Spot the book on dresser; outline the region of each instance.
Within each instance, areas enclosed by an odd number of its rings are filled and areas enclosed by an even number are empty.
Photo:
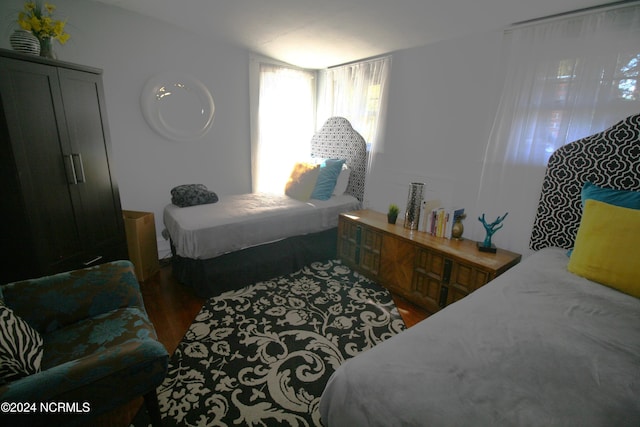
[[[423,231],[428,231],[430,226],[430,221],[429,219],[432,211],[440,207],[442,203],[437,198],[432,200],[423,200],[421,206],[420,218],[418,230]]]
[[[428,233],[434,236],[439,237],[451,238],[452,228],[457,218],[463,215],[465,211],[464,208],[458,207],[447,208],[443,207],[435,207],[429,210],[425,209],[424,220],[424,226],[420,230]]]

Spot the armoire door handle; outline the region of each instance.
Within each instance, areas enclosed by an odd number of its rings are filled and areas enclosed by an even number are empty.
[[[82,158],[80,153],[73,153],[72,156],[74,160],[72,163],[73,163],[74,167],[74,174],[76,178],[77,183],[85,183],[86,181],[85,173]],[[76,173],[76,169],[79,173],[79,179]],[[77,160],[77,167],[76,164],[76,158]]]
[[[65,168],[67,175],[68,183],[72,185],[78,184],[73,157],[73,155],[64,155],[65,163],[67,165]]]

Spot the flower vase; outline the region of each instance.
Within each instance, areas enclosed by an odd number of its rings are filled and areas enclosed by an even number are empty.
[[[28,54],[36,55],[40,55],[40,43],[37,37],[30,32],[22,29],[19,29],[14,31],[11,35],[9,40],[11,46],[15,51]]]
[[[53,39],[50,37],[46,37],[39,39],[40,45],[40,56],[43,57],[51,59],[56,59],[56,57],[55,53],[53,49]]]
[[[404,227],[413,230],[418,229],[421,205],[422,204],[423,196],[424,183],[412,182],[410,186],[408,194],[407,206],[405,216]]]

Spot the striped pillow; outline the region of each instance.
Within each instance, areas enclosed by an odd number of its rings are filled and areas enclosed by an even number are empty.
[[[40,372],[43,353],[43,340],[39,333],[18,316],[0,300],[0,385],[18,378]]]

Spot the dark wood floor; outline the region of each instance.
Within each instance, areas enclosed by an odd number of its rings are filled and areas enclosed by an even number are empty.
[[[162,266],[159,272],[149,279],[141,284],[141,288],[147,312],[157,332],[159,341],[163,343],[170,354],[172,354],[203,305],[204,300],[195,296],[191,290],[174,279],[171,273],[171,268],[168,264]],[[144,402],[139,398],[91,423],[92,426],[116,427],[124,427],[129,426],[131,421]],[[426,318],[428,314],[422,309],[399,297],[394,296],[395,303],[406,325],[410,327]]]

